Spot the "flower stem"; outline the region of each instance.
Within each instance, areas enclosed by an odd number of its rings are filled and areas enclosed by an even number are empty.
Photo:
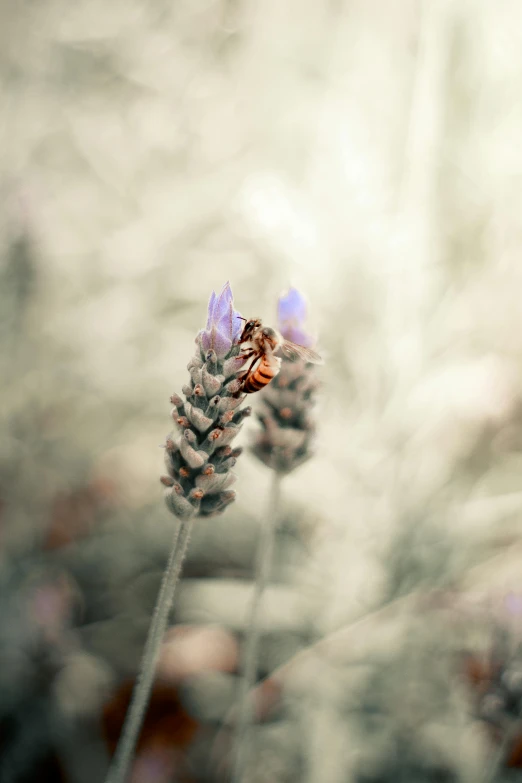
[[[235,747],[235,757],[232,779],[233,783],[242,783],[248,758],[249,743],[248,738],[249,730],[253,716],[253,706],[249,695],[257,679],[259,638],[260,636],[259,619],[262,598],[268,581],[273,555],[274,542],[281,488],[281,477],[278,473],[274,472],[272,480],[268,513],[263,521],[256,554],[256,561],[254,591],[250,611],[247,636],[243,661],[239,700],[239,709]]]
[[[176,588],[192,530],[193,518],[181,521],[175,532],[167,565],[165,569],[143,654],[139,673],[117,748],[106,779],[106,783],[125,783],[134,754],[136,745],[148,705],[157,662]]]

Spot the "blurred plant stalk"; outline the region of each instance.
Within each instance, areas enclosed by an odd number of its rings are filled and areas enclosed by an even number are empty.
[[[190,539],[194,518],[181,521],[174,534],[169,560],[165,569],[146,643],[140,668],[140,672],[123,728],[107,779],[107,783],[124,783],[127,777],[147,708],[154,679],[162,642],[167,628],[169,614],[173,603],[175,592]]]
[[[245,649],[239,698],[239,709],[236,740],[236,750],[232,780],[236,783],[242,783],[248,763],[249,742],[248,738],[249,730],[253,720],[253,705],[249,695],[257,680],[260,627],[259,619],[261,610],[262,598],[269,581],[278,517],[278,512],[281,494],[281,475],[274,472],[271,483],[270,498],[267,513],[263,520],[256,556],[254,591],[249,616],[247,638]]]

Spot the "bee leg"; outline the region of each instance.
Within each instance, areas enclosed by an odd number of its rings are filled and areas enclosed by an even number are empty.
[[[252,372],[252,369],[259,357],[258,352],[252,351],[250,355],[255,354],[253,361],[250,364],[247,370],[239,377],[242,382],[243,387],[244,386]]]

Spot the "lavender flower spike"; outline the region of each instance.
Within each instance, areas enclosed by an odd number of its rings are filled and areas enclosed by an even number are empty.
[[[196,339],[197,351],[189,364],[190,384],[183,387],[185,400],[175,393],[170,399],[174,406],[172,415],[180,435],[170,435],[166,440],[165,461],[168,474],[160,479],[166,487],[165,494],[168,509],[181,519],[219,514],[235,499],[235,492],[229,489],[236,477],[231,471],[242,449],[232,449],[232,442],[240,430],[242,420],[252,412],[250,407],[238,410],[245,396],[238,396],[241,384],[237,377],[246,360],[240,354],[240,348],[236,343],[242,327],[241,316],[234,310],[232,292],[228,281],[218,296],[213,292],[210,298],[206,328],[200,331]]]
[[[234,308],[231,288],[228,282],[218,296],[213,292],[209,301],[207,325],[196,337],[197,351],[187,366],[191,382],[183,387],[185,402],[177,393],[171,396],[173,418],[180,432],[168,436],[165,445],[165,460],[167,475],[160,477],[165,489],[165,500],[170,511],[181,520],[174,533],[170,554],[163,578],[144,650],[140,671],[115,755],[105,783],[126,783],[149,698],[160,650],[195,518],[220,514],[235,498],[235,492],[229,488],[236,478],[231,470],[241,452],[240,448],[232,448],[232,442],[241,429],[241,421],[252,412],[249,407],[239,410],[245,396],[240,394],[241,382],[237,377],[246,359],[240,355],[240,347],[237,343],[242,321]]]
[[[313,437],[315,430],[312,412],[314,394],[319,384],[314,367],[302,360],[294,362],[284,358],[279,373],[261,394],[262,403],[257,414],[263,429],[257,436],[252,447],[253,454],[268,466],[280,474],[289,473],[313,455]],[[292,288],[285,294],[281,295],[278,304],[278,328],[285,339],[307,347],[314,347],[315,340],[305,329],[306,311],[306,303],[302,294],[296,288]]]

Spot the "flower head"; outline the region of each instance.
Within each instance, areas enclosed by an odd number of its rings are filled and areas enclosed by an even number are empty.
[[[281,474],[285,474],[293,470],[311,457],[313,453],[313,440],[315,424],[312,412],[314,397],[318,382],[315,367],[300,359],[295,362],[283,357],[280,372],[261,394],[262,403],[257,414],[262,427],[256,438],[252,448],[253,453],[265,464]],[[315,341],[304,329],[304,322],[306,318],[306,303],[302,294],[296,288],[291,288],[288,292],[280,297],[278,304],[278,326],[284,338],[309,348]]]
[[[212,291],[208,306],[208,314],[206,328],[200,331],[198,337],[201,346],[204,351],[212,349],[216,352],[217,357],[221,359],[228,353],[240,334],[242,326],[240,314],[233,307],[233,296],[229,281],[224,286],[219,295]]]
[[[235,492],[229,489],[236,477],[231,470],[241,452],[241,448],[232,448],[231,444],[241,428],[241,422],[252,410],[248,407],[239,410],[245,396],[240,394],[241,382],[238,377],[247,359],[240,354],[240,347],[236,342],[241,326],[241,321],[233,307],[232,291],[228,282],[218,296],[213,292],[209,302],[207,328],[199,332],[196,338],[197,352],[188,365],[191,383],[182,387],[185,400],[176,394],[172,395],[172,417],[180,432],[168,436],[165,447],[165,462],[168,475],[162,476],[168,508],[178,517],[186,519],[196,516],[210,516],[222,512],[235,498]]]
[[[295,288],[290,288],[287,293],[280,296],[278,303],[278,324],[280,332],[284,338],[300,345],[307,347],[311,347],[314,342],[313,337],[306,332],[304,324],[305,324],[307,313],[306,301],[303,295]]]

